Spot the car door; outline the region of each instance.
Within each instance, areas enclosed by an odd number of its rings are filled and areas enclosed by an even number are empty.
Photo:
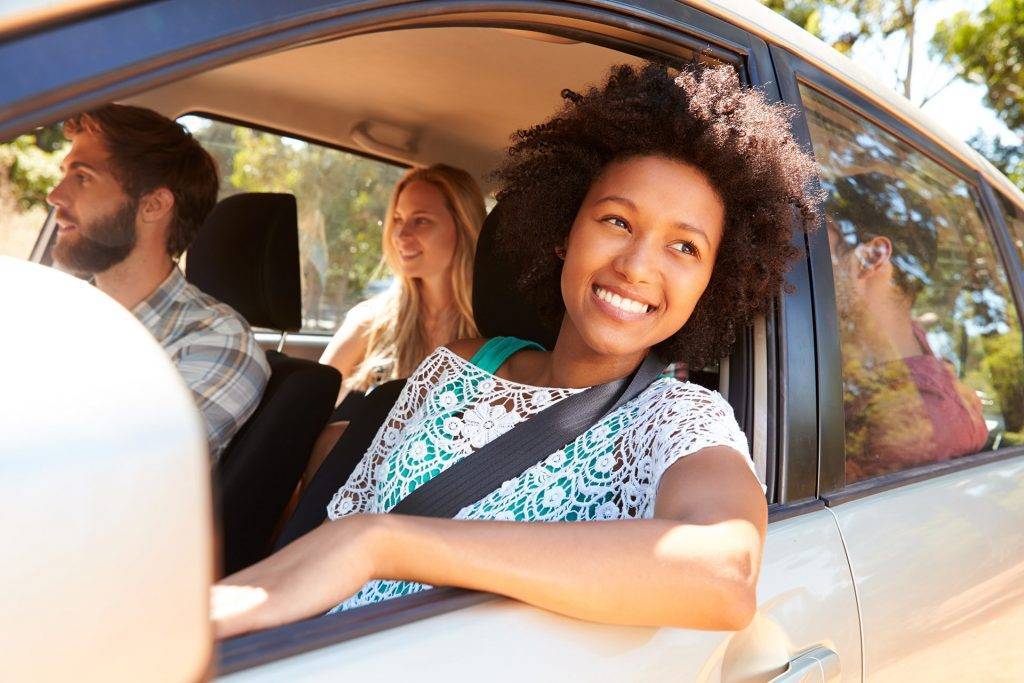
[[[1024,676],[1021,636],[1024,631],[1024,447],[1024,367],[1020,329],[1020,265],[1004,226],[1016,208],[1005,197],[1001,207],[979,173],[914,129],[792,55],[775,54],[787,99],[802,106],[827,190],[829,226],[812,257],[819,320],[819,372],[834,379],[831,400],[823,400],[822,480],[823,497],[839,523],[855,580],[863,630],[864,678],[873,681],[938,680],[1021,680]]]
[[[787,671],[792,680],[860,680],[860,629],[851,573],[834,514],[817,497],[818,460],[817,373],[809,263],[800,262],[790,275],[796,290],[780,299],[775,314],[751,328],[722,385],[747,431],[771,503],[769,529],[759,589],[759,612],[750,627],[737,633],[602,626],[566,618],[495,596],[441,589],[240,638],[221,645],[219,672],[232,680],[322,680],[361,676],[376,679],[417,670],[430,677],[542,678],[676,680],[762,680]],[[112,99],[130,96],[197,72],[268,51],[387,27],[463,25],[524,29],[584,40],[643,55],[698,56],[734,63],[746,80],[779,99],[767,44],[746,32],[686,5],[670,1],[566,3],[476,2],[454,11],[447,3],[354,3],[301,1],[288,3],[206,3],[172,0],[112,8],[10,36],[0,46],[0,59],[18,74],[0,96],[0,138]],[[84,60],[79,49],[58,49],[70,45],[94,48]]]

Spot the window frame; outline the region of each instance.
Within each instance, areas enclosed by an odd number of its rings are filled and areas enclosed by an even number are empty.
[[[845,478],[845,420],[843,406],[842,362],[834,283],[827,231],[821,226],[810,239],[809,252],[814,303],[814,326],[818,361],[819,433],[817,494],[828,507],[935,477],[1003,460],[1024,456],[1024,445],[987,451],[946,461],[926,464],[847,485]],[[799,109],[800,142],[813,152],[808,121],[800,89],[803,85],[832,100],[921,153],[965,182],[974,196],[998,266],[1002,269],[1009,286],[1009,294],[1016,308],[1018,323],[1024,330],[1024,289],[1020,263],[1013,252],[1006,225],[1001,216],[991,187],[982,172],[962,160],[915,126],[802,58],[780,47],[772,46],[772,54],[785,100]]]

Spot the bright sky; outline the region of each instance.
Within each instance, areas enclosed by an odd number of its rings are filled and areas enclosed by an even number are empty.
[[[955,79],[952,83],[924,105],[922,110],[953,134],[965,141],[981,128],[987,135],[997,135],[1007,144],[1022,144],[1021,140],[1005,127],[983,102],[985,87]],[[937,22],[961,10],[974,13],[988,5],[987,0],[924,0],[918,7],[918,27],[916,36],[915,65],[912,81],[912,101],[917,104],[937,90],[953,76],[953,70],[929,56],[929,44]],[[897,88],[897,78],[893,65],[898,64],[902,67],[905,63],[902,34],[885,41],[875,40],[858,44],[853,51],[852,58],[900,92],[903,88]],[[840,28],[838,23],[826,26]]]

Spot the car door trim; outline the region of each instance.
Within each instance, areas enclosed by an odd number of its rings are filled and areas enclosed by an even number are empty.
[[[822,499],[827,506],[831,507],[897,488],[973,468],[1024,457],[1024,446],[1017,446],[994,451],[988,451],[941,462],[929,463],[914,468],[888,474],[850,484],[841,490],[823,495]]]

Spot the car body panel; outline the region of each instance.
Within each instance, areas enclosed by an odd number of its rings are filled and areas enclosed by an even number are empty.
[[[0,320],[26,326],[30,331],[5,336],[0,362],[0,513],[5,527],[4,560],[0,565],[0,627],[1,679],[8,681],[88,680],[117,681],[177,681],[198,679],[210,665],[212,631],[208,618],[208,586],[214,575],[214,549],[206,435],[190,392],[162,348],[127,310],[83,281],[42,266],[0,256]]]
[[[828,510],[820,509],[770,524],[759,588],[759,613],[748,629],[735,633],[608,626],[567,618],[503,598],[368,635],[223,677],[225,682],[361,680],[391,680],[418,670],[427,680],[468,680],[485,677],[489,680],[577,680],[712,681],[763,680],[782,671],[790,659],[817,646],[825,646],[840,654],[843,681],[860,681],[860,634],[851,576],[835,520]]]
[[[1024,681],[1024,533],[1024,456],[979,466],[853,500],[834,507],[855,577],[864,629],[865,679],[874,681],[943,680]]]

